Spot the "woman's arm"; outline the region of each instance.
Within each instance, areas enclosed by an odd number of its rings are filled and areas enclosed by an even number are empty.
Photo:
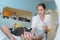
[[[7,27],[3,26],[4,27],[1,27],[2,32],[9,38],[12,40],[16,40],[12,35],[10,31]]]

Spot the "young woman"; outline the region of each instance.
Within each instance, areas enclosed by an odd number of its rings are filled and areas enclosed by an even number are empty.
[[[44,3],[41,3],[37,5],[36,9],[37,9],[37,12],[38,14],[36,16],[33,16],[33,18],[32,18],[32,26],[31,27],[32,27],[32,31],[35,34],[35,36],[32,35],[30,34],[25,32],[25,34],[24,35],[22,35],[22,38],[24,40],[25,39],[27,40],[26,38],[27,38],[29,39],[32,40],[33,38],[37,40],[39,39],[39,40],[48,40],[46,39],[46,32],[48,32],[50,30],[48,28],[52,25],[50,25],[50,18],[47,15],[44,14],[46,13],[46,7]],[[27,37],[26,35],[28,35]],[[39,37],[41,37],[39,38]],[[26,37],[26,38],[25,38]],[[43,39],[42,39],[43,38]]]

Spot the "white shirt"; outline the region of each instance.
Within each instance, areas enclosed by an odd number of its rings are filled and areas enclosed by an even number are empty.
[[[51,26],[50,22],[51,24],[50,20],[50,16],[46,15],[45,14],[44,22],[42,22],[38,14],[36,17],[35,15],[32,19],[32,26],[30,27],[35,28],[36,27],[40,30],[44,30],[42,26],[44,23],[48,26],[50,27]]]
[[[46,36],[43,26],[42,28],[43,24],[46,24],[49,28],[51,26],[50,21],[50,16],[49,15],[45,15],[44,22],[42,22],[39,16],[40,15],[37,15],[32,18],[32,23],[31,27],[36,30],[34,30],[35,32],[34,31],[35,35],[39,35],[40,34],[44,36],[43,40],[46,40]]]

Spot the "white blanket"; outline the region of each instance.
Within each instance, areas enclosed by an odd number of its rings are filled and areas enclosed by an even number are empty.
[[[0,40],[10,40],[4,33],[0,30]],[[13,35],[17,40],[21,40],[20,36],[17,36]]]

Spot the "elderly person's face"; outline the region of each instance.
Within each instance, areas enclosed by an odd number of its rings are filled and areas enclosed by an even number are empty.
[[[45,10],[42,6],[38,6],[37,10],[38,14],[43,16],[45,14]]]

